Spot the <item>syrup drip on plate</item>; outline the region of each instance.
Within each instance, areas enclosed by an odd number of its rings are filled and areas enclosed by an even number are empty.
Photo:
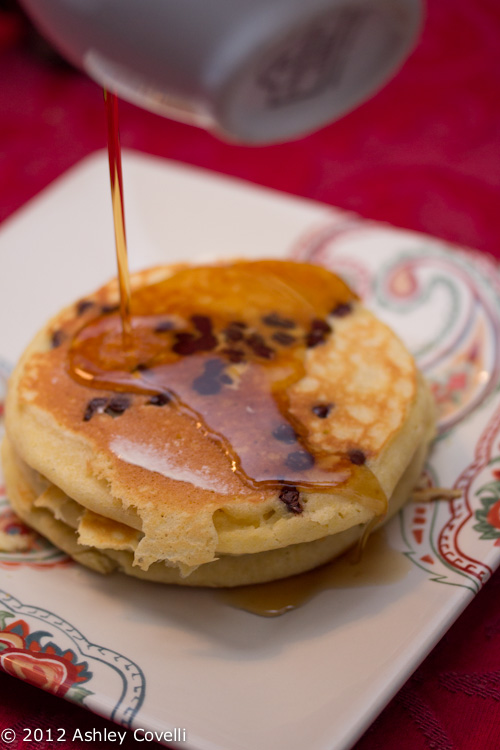
[[[321,592],[333,589],[378,586],[393,583],[404,578],[412,567],[410,562],[404,554],[393,549],[387,542],[384,530],[378,530],[371,534],[366,543],[361,558],[356,547],[334,561],[308,572],[285,579],[267,583],[222,590],[216,593],[217,598],[227,604],[254,614],[266,617],[275,617],[297,608]]]

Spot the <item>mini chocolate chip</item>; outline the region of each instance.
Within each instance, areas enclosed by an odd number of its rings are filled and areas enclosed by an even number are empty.
[[[216,395],[221,389],[222,383],[232,383],[231,378],[223,372],[225,366],[223,361],[219,359],[211,359],[205,362],[203,374],[196,378],[193,382],[193,389],[201,395]]]
[[[206,361],[204,365],[204,371],[206,375],[217,376],[223,371],[225,366],[223,361],[219,359],[211,359]]]
[[[122,414],[129,408],[131,404],[131,400],[128,396],[124,395],[118,395],[111,398],[108,404],[104,410],[105,413],[111,416],[118,416]]]
[[[261,335],[257,333],[253,333],[248,336],[245,340],[248,345],[256,356],[266,359],[271,359],[274,355],[274,350],[266,344],[264,339]]]
[[[295,337],[287,333],[279,331],[272,334],[272,339],[278,343],[284,346],[289,346],[295,342]]]
[[[81,300],[77,305],[76,309],[77,315],[82,315],[85,311],[94,306],[94,302],[90,300]]]
[[[119,310],[119,306],[118,304],[110,305],[112,304],[101,305],[101,312],[106,315],[111,314]]]
[[[320,331],[313,331],[306,335],[306,344],[308,348],[312,348],[324,342],[325,340],[325,335]]]
[[[89,421],[93,416],[97,412],[102,412],[104,408],[108,403],[108,398],[102,397],[96,397],[89,401],[84,412],[83,421]]]
[[[169,331],[173,329],[174,328],[174,324],[172,321],[168,320],[164,320],[160,322],[155,326],[154,330],[156,333],[160,333]]]
[[[267,326],[288,329],[292,329],[296,326],[295,322],[291,319],[282,317],[277,312],[272,312],[261,319]]]
[[[225,348],[220,351],[220,353],[226,355],[231,363],[239,363],[245,360],[245,354],[242,350],[231,348]]]
[[[56,348],[60,346],[64,340],[65,336],[64,332],[61,330],[57,330],[52,333],[51,340],[51,344],[53,348]]]
[[[137,371],[141,372],[146,371],[150,369],[148,365],[145,363],[138,363],[134,370]]]
[[[237,342],[243,340],[244,336],[243,330],[241,326],[236,323],[230,323],[227,328],[223,330],[223,334],[228,342]]]
[[[195,327],[199,332],[200,334],[205,335],[212,333],[212,323],[211,319],[207,316],[203,315],[191,315],[191,320]]]
[[[160,394],[155,394],[148,400],[147,404],[158,406],[163,406],[169,403],[171,400],[169,395],[165,393],[158,393]]]
[[[349,303],[341,303],[332,309],[330,315],[338,317],[344,317],[349,314],[352,310],[352,305]]]
[[[207,333],[200,337],[197,341],[198,351],[211,351],[217,346],[218,342],[216,338],[213,334],[209,334]]]
[[[279,498],[287,507],[292,513],[299,514],[303,513],[303,508],[300,502],[300,495],[296,487],[283,487],[280,492]]]
[[[304,450],[296,451],[289,454],[286,459],[285,463],[290,469],[298,471],[303,471],[311,468],[314,464],[314,458],[311,454]]]
[[[211,331],[211,320],[206,316],[193,316],[192,321],[197,329],[202,334],[197,338],[193,334],[185,332],[180,332],[175,334],[176,342],[172,348],[174,352],[183,355],[190,355],[199,352],[206,351],[210,351],[217,346],[217,340]]]
[[[324,342],[327,334],[331,332],[332,328],[327,322],[321,319],[314,319],[311,324],[311,328],[306,337],[306,343],[309,348],[314,347]]]
[[[193,381],[193,389],[201,395],[214,395],[220,392],[221,388],[221,384],[217,378],[210,376],[205,375],[201,375]]]
[[[274,429],[272,434],[275,439],[286,444],[292,444],[296,442],[297,435],[295,431],[291,425],[287,423],[283,423]]]
[[[349,451],[348,456],[350,461],[354,464],[359,466],[364,464],[366,460],[366,455],[361,450],[356,449]]]
[[[237,342],[243,340],[244,336],[242,330],[238,328],[232,329],[227,329],[223,332],[227,341],[232,343]]]
[[[322,419],[328,417],[334,405],[332,402],[327,404],[318,404],[312,407],[313,413],[318,417]]]
[[[184,355],[190,355],[198,351],[197,344],[197,340],[193,334],[184,332],[180,332],[176,334],[176,341],[172,348],[173,351],[179,354]]]
[[[326,321],[322,319],[313,319],[311,326],[311,330],[318,330],[328,334],[332,330],[330,325]]]

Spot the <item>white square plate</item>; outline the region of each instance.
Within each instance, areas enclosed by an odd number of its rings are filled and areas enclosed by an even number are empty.
[[[394,327],[415,355],[431,382],[441,411],[441,431],[427,468],[428,484],[459,488],[463,494],[457,500],[408,506],[387,526],[386,543],[401,574],[321,591],[302,607],[275,619],[261,618],[223,603],[215,592],[156,586],[117,575],[102,578],[74,564],[16,522],[5,499],[0,499],[0,533],[27,542],[25,551],[0,553],[0,667],[128,726],[163,733],[177,728],[177,745],[195,750],[340,750],[351,746],[467,604],[500,561],[499,350],[500,278],[495,264],[486,257],[455,249],[426,237],[367,222],[332,209],[130,152],[124,159],[126,217],[132,269],[165,262],[218,257],[295,257],[323,263],[346,276],[376,313]],[[84,161],[5,223],[0,233],[1,403],[8,371],[38,327],[61,307],[95,289],[115,273],[114,252],[106,153],[99,153]]]

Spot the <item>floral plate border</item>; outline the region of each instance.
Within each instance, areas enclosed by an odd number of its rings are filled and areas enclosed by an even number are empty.
[[[395,328],[410,348],[431,386],[437,404],[439,420],[436,446],[428,462],[422,487],[443,486],[460,491],[460,497],[436,503],[419,503],[406,505],[399,515],[405,554],[416,565],[427,572],[431,580],[444,584],[464,587],[476,593],[492,574],[484,544],[500,547],[500,405],[498,396],[500,388],[500,272],[495,260],[483,254],[450,246],[437,240],[347,215],[315,230],[297,244],[293,251],[294,258],[322,264],[347,278],[368,306]],[[451,438],[460,441],[463,428],[480,414],[483,421],[488,413],[487,422],[476,434],[473,459],[463,467],[448,448]],[[443,465],[453,470],[443,476]]]

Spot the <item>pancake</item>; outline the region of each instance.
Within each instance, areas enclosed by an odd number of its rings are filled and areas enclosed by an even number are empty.
[[[118,312],[115,282],[57,314],[33,340],[12,374],[6,406],[6,434],[2,454],[9,498],[21,518],[86,566],[105,573],[115,569],[150,580],[187,585],[230,586],[272,580],[308,570],[336,556],[359,539],[367,525],[384,521],[404,503],[419,477],[434,430],[434,409],[430,393],[412,358],[395,334],[366,310],[342,281],[321,267],[282,261],[259,261],[194,268],[180,266],[151,269],[132,276],[132,332],[124,342]]]

